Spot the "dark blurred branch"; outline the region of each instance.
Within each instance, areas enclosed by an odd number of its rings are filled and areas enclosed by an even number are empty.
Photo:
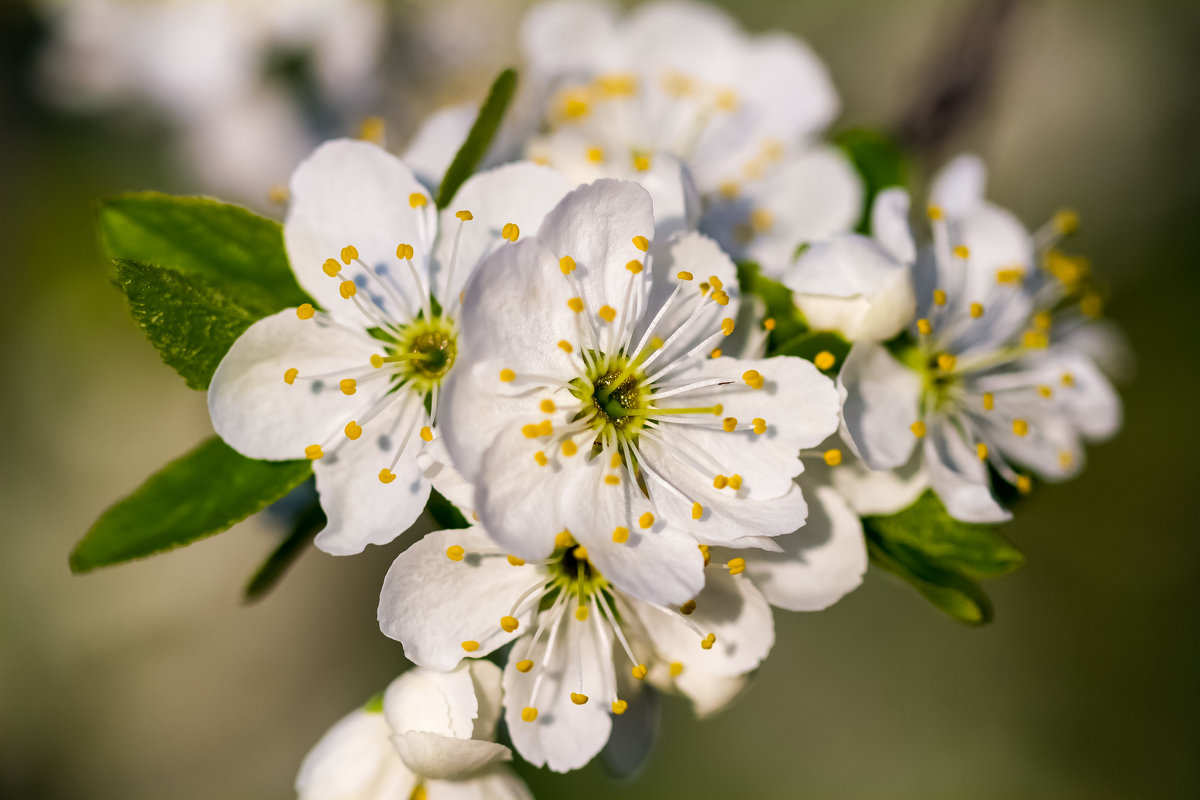
[[[1018,0],[976,0],[931,63],[929,74],[920,83],[921,89],[897,124],[896,135],[902,147],[919,159],[925,161],[935,159],[942,148],[987,96],[993,82],[1004,37],[1014,15]]]

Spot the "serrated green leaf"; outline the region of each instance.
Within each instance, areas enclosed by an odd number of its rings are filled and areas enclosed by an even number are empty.
[[[850,348],[850,343],[837,333],[832,331],[816,331],[800,334],[773,351],[773,355],[786,355],[800,357],[812,362],[820,352],[827,352],[834,356],[835,360],[834,365],[825,370],[831,374],[835,374]]]
[[[791,290],[774,280],[763,275],[758,265],[751,262],[739,262],[737,266],[739,286],[744,295],[754,295],[760,298],[766,306],[767,317],[774,320],[775,327],[770,334],[768,342],[768,355],[774,355],[781,344],[789,341],[808,331],[802,316],[793,302]]]
[[[896,514],[884,517],[866,517],[863,522],[885,543],[903,545],[934,565],[972,578],[989,578],[1001,576],[1018,568],[1024,561],[1023,555],[994,526],[961,522],[950,517],[942,503],[932,491],[926,491],[913,505]]]
[[[870,234],[870,210],[877,194],[884,189],[894,186],[905,186],[908,173],[908,167],[904,154],[892,138],[880,131],[872,129],[858,128],[843,131],[834,137],[834,144],[845,152],[864,181],[864,206],[857,229],[861,233]]]
[[[211,437],[152,476],[129,496],[105,511],[75,548],[70,557],[71,570],[78,573],[139,558],[178,547],[223,531],[280,498],[311,475],[311,463],[307,461],[268,462],[248,459],[233,450],[216,437]]]
[[[969,578],[937,567],[903,545],[883,542],[870,528],[866,528],[868,551],[872,561],[875,565],[903,579],[915,588],[935,606],[956,620],[971,625],[984,625],[992,620],[993,612],[990,600],[977,583]]]
[[[249,581],[244,591],[245,600],[249,602],[258,600],[274,587],[280,579],[312,542],[315,537],[326,525],[327,519],[319,503],[315,501],[300,511],[291,531],[268,557]]]
[[[198,277],[186,276],[175,271],[127,261],[119,261],[115,263],[118,285],[127,296],[132,317],[169,366],[175,369],[193,389],[206,390],[216,368],[237,337],[259,317]]]
[[[174,196],[149,192],[120,195],[102,202],[96,215],[102,245],[110,259],[153,265],[201,279],[259,317],[312,301],[297,283],[287,260],[280,224],[242,208],[205,198]]]
[[[449,166],[438,190],[436,204],[439,209],[444,209],[450,203],[460,187],[472,174],[489,149],[514,94],[517,83],[517,72],[512,68],[502,71],[494,82],[467,137]]]
[[[443,529],[457,529],[468,528],[470,524],[460,510],[446,498],[435,490],[431,490],[426,509],[437,524]]]

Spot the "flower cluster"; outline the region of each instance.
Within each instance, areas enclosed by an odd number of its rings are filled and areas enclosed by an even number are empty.
[[[511,752],[491,739],[501,716],[513,749],[531,764],[562,772],[583,767],[629,726],[649,728],[648,692],[681,693],[701,715],[718,711],[740,693],[774,644],[773,610],[821,611],[860,585],[867,566],[869,521],[925,503],[948,525],[1001,523],[1036,480],[1057,481],[1079,473],[1086,444],[1115,434],[1122,410],[1108,377],[1098,289],[1085,259],[1061,249],[1080,221],[1065,210],[1035,232],[985,198],[983,165],[967,155],[942,168],[919,215],[904,188],[866,187],[848,154],[820,141],[839,106],[826,69],[805,44],[786,34],[749,36],[710,6],[656,2],[624,15],[605,3],[559,0],[532,8],[521,31],[528,69],[521,116],[508,127],[515,157],[467,178],[448,203],[428,189],[428,163],[408,163],[371,142],[343,139],[320,145],[293,173],[283,235],[296,280],[313,301],[259,319],[237,339],[212,377],[207,400],[216,432],[252,460],[311,460],[326,524],[315,544],[335,556],[390,542],[413,526],[435,492],[458,508],[466,525],[425,534],[396,558],[382,584],[377,621],[417,667],[330,731],[305,762],[296,786],[302,798],[525,797],[526,789],[500,764]],[[450,117],[437,117],[439,149],[466,138]]]

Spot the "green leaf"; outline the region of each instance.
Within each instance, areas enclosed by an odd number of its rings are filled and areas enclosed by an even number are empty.
[[[870,210],[877,194],[884,189],[895,186],[905,187],[909,169],[904,155],[899,146],[887,135],[875,129],[858,128],[843,131],[834,137],[834,143],[846,153],[863,179],[865,187],[863,211],[856,230],[865,234],[870,234]]]
[[[758,265],[751,262],[741,262],[737,264],[739,286],[743,294],[754,295],[760,298],[766,306],[766,316],[774,320],[775,326],[769,337],[768,354],[774,354],[781,343],[790,341],[808,330],[802,316],[793,303],[791,290],[779,283],[763,275]]]
[[[446,498],[435,490],[431,490],[426,509],[437,524],[443,529],[460,529],[470,527],[470,524],[460,510]]]
[[[992,621],[993,613],[991,602],[978,584],[971,579],[950,571],[939,568],[902,544],[889,543],[882,540],[870,527],[866,528],[868,549],[872,562],[877,566],[898,576],[913,586],[935,606],[953,618],[966,624],[981,625]]]
[[[259,317],[312,301],[295,281],[284,247],[281,226],[276,222],[256,215],[246,209],[204,198],[178,197],[156,193],[133,193],[110,198],[99,205],[97,220],[101,242],[110,259],[135,262],[167,268],[188,276],[202,279]]]
[[[460,187],[471,175],[488,150],[514,94],[517,82],[517,72],[512,68],[502,71],[494,82],[467,137],[448,168],[437,193],[436,204],[439,209],[444,209],[450,203]]]
[[[994,526],[961,522],[950,517],[942,503],[932,491],[926,491],[913,505],[896,514],[884,517],[866,517],[864,521],[884,543],[903,545],[933,565],[974,578],[998,577],[1017,569],[1024,561],[1024,557]]]
[[[169,366],[175,369],[193,389],[206,390],[216,368],[233,343],[259,316],[198,277],[187,276],[171,270],[128,261],[119,261],[115,263],[118,285],[127,296],[132,317]]]
[[[828,352],[833,355],[835,359],[834,364],[825,370],[828,374],[835,375],[842,361],[848,352],[851,345],[838,333],[831,331],[814,331],[801,334],[786,342],[774,351],[773,355],[791,355],[813,361],[820,352]]]
[[[274,587],[279,580],[313,541],[317,533],[325,527],[327,519],[318,502],[313,502],[302,510],[296,519],[292,530],[270,555],[250,580],[245,588],[244,595],[247,602],[258,600]]]
[[[225,530],[283,496],[311,475],[311,463],[307,461],[268,462],[246,459],[216,437],[211,437],[152,476],[132,494],[105,511],[75,548],[70,557],[71,570],[78,573],[143,557],[184,545]]]

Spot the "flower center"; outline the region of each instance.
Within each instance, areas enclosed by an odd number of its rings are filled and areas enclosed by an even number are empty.
[[[590,427],[598,432],[600,438],[604,439],[611,433],[621,438],[633,437],[647,420],[646,409],[649,404],[651,390],[637,364],[622,355],[611,357],[600,355],[590,363],[585,376],[571,381],[571,393],[583,404],[577,419],[585,419]]]
[[[452,368],[457,354],[457,333],[451,321],[438,315],[428,319],[419,317],[403,328],[398,342],[389,348],[389,356],[385,360],[397,363],[397,376],[400,383],[408,383],[420,392],[429,392],[441,382]]]

